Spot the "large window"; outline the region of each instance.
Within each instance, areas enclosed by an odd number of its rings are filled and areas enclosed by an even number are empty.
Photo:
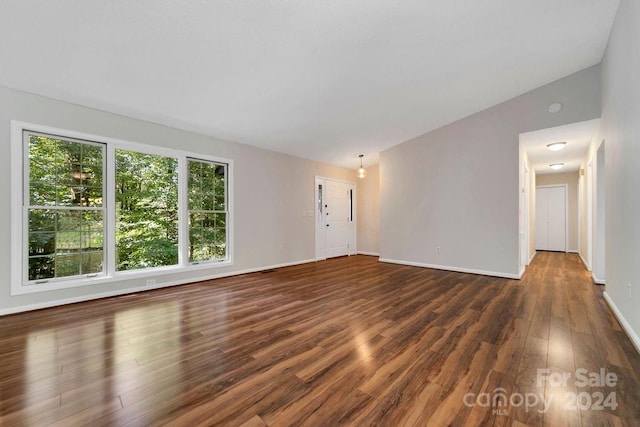
[[[117,280],[120,273],[133,277],[139,273],[150,274],[158,269],[166,271],[230,264],[230,212],[229,181],[232,163],[228,160],[55,129],[13,121],[12,165],[15,169],[12,175],[13,200],[12,231],[12,290],[14,294],[49,290]]]
[[[189,237],[190,241],[189,252],[189,261],[198,262],[210,260],[222,260],[226,258],[227,237],[226,232],[227,213],[226,190],[226,165],[212,162],[207,162],[189,158],[188,163],[189,185],[188,189],[189,225]]]
[[[27,256],[28,280],[41,282],[57,278],[102,273],[104,266],[104,216],[103,193],[104,145],[30,132],[24,132],[24,140],[28,153],[28,160],[25,170],[28,183],[24,204],[27,208],[28,239]]]

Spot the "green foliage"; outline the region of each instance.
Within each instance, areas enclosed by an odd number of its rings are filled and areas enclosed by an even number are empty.
[[[178,264],[178,172],[178,159],[123,150],[116,150],[116,270],[127,270],[151,267],[173,265]]]
[[[103,207],[104,145],[88,143],[29,133],[28,244],[29,281],[101,272],[104,268],[104,211]],[[116,270],[120,271],[162,266],[176,265],[178,260],[178,162],[175,158],[116,149],[115,158]],[[194,262],[223,259],[227,256],[227,232],[226,166],[210,162],[188,159],[189,261]]]
[[[103,193],[103,147],[99,145],[89,144],[40,135],[29,134],[29,203],[31,207],[28,214],[29,228],[28,234],[29,279],[34,280],[100,272],[103,268],[103,212],[99,209],[102,205]]]
[[[189,199],[188,203],[190,228],[189,239],[190,244],[189,251],[189,261],[194,262],[222,259],[226,258],[226,190],[225,185],[226,171],[224,165],[194,160],[189,160],[189,178],[188,189]]]
[[[30,187],[30,205],[35,206],[73,206],[98,207],[102,205],[103,177],[103,147],[95,145],[30,134],[29,143],[29,149],[30,165],[29,169]]]

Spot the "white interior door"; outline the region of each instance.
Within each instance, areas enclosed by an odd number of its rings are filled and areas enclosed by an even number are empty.
[[[536,250],[547,250],[548,243],[547,238],[547,210],[548,212],[547,204],[547,197],[546,188],[536,188],[536,239],[535,244]]]
[[[562,251],[566,251],[566,191],[565,187],[559,186],[557,187],[538,187],[536,191],[536,250]]]
[[[344,183],[332,181],[326,181],[327,192],[326,203],[326,237],[327,257],[335,257],[349,254],[350,238],[350,224],[352,219],[350,214],[351,206],[351,202],[349,185]]]
[[[316,178],[316,200],[318,204],[316,222],[316,259],[320,259],[355,254],[355,188],[354,184],[320,178]],[[320,192],[321,196],[317,197]]]
[[[566,251],[566,210],[565,187],[551,187],[547,189],[548,224],[547,231],[547,250],[556,251]]]

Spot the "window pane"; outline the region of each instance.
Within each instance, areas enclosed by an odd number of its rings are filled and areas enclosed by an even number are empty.
[[[69,252],[71,251],[76,252],[80,250],[81,244],[81,233],[77,232],[70,232],[58,231],[56,238],[56,252]]]
[[[30,185],[30,205],[35,206],[51,205],[62,206],[102,206],[102,190],[103,148],[99,146],[40,135],[29,134],[29,153],[30,167],[29,171]],[[93,188],[91,191],[85,191],[87,187]]]
[[[42,136],[29,135],[29,173],[30,205],[55,205],[56,199],[56,140]]]
[[[73,255],[60,255],[56,256],[55,263],[56,273],[56,277],[61,277],[72,276],[81,274],[80,267],[80,255],[75,254]]]
[[[218,213],[216,214],[215,215],[215,226],[218,228],[226,228],[226,214],[224,213]]]
[[[64,210],[58,212],[57,219],[58,217],[58,222],[57,229],[60,231],[80,231],[81,223],[81,218],[82,212],[75,210]]]
[[[47,279],[55,277],[55,256],[43,256],[41,257],[29,257],[29,280],[34,280]]]
[[[102,272],[104,263],[103,212],[101,208],[103,203],[103,165],[104,149],[102,145],[64,139],[59,137],[27,133],[29,156],[29,200],[24,202],[29,204],[28,219],[28,246],[27,250],[29,275],[28,280],[38,280]],[[91,262],[84,263],[84,258],[89,258]],[[47,209],[39,208],[46,205]]]
[[[201,190],[202,186],[201,177],[201,170],[202,162],[194,162],[190,161],[188,164],[189,173],[188,182],[188,189],[189,187],[188,196],[188,210],[202,210],[202,195]]]
[[[102,211],[83,212],[75,210],[54,212],[49,210],[34,209],[29,211],[29,245],[28,249],[29,261],[29,280],[33,280],[101,272],[103,264],[103,242]],[[80,256],[84,257],[88,251],[90,259],[90,267],[80,266]]]
[[[93,251],[91,252],[87,252],[82,254],[81,263],[82,273],[85,274],[100,273],[103,269],[103,259],[104,261],[103,251]]]
[[[29,211],[29,229],[31,232],[36,231],[56,231],[56,219],[57,215],[55,210],[41,209],[33,209]]]
[[[222,166],[217,166],[216,168],[215,181],[214,179],[215,193],[216,196],[215,201],[215,210],[224,211],[226,210],[226,197],[225,168]]]
[[[81,246],[82,250],[92,250],[101,249],[103,246],[103,232],[83,232],[81,239]]]
[[[226,166],[216,163],[193,159],[189,159],[189,177],[188,181],[189,199],[189,262],[196,262],[214,260],[223,260],[227,258],[226,238],[227,234],[226,223]]]
[[[35,180],[30,183],[30,204],[33,206],[39,206],[56,205],[57,191],[55,184],[56,183],[39,180]],[[31,172],[35,169],[32,163]]]
[[[120,271],[160,266],[174,265],[178,263],[178,188],[177,184],[178,172],[178,159],[161,156],[145,154],[124,150],[116,150],[116,269]]]
[[[29,235],[29,255],[35,256],[50,255],[55,253],[55,233],[37,232],[31,232]]]

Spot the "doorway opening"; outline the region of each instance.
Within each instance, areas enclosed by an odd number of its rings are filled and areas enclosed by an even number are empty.
[[[600,131],[600,118],[546,129],[524,132],[519,135],[520,151],[519,181],[520,235],[520,266],[522,270],[534,259],[537,250],[549,250],[576,253],[589,270],[591,238],[587,231],[592,211],[588,208],[595,205],[595,188],[593,194],[593,205],[589,199],[591,182],[590,159],[591,152],[595,156],[595,140]],[[551,215],[560,215],[563,219],[555,219],[553,224],[548,223],[549,208],[559,204],[565,207],[557,207],[557,212],[553,211]],[[564,187],[564,190],[541,190],[541,187]],[[564,203],[555,201],[562,197],[560,192],[564,192]],[[549,205],[549,196],[553,206]]]

